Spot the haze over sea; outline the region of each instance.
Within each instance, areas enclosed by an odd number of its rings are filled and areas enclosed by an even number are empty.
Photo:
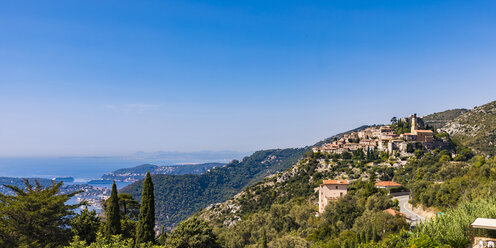
[[[30,177],[46,178],[63,177],[74,177],[76,182],[83,182],[88,180],[100,178],[104,174],[119,169],[132,167],[147,163],[158,165],[169,165],[193,163],[214,162],[227,162],[233,159],[241,159],[245,154],[233,152],[208,152],[186,153],[163,152],[151,153],[145,153],[141,152],[128,156],[87,156],[43,157],[0,157],[0,166],[1,176],[8,177]]]

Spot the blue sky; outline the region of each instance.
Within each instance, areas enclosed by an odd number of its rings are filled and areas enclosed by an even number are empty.
[[[0,1],[0,156],[118,155],[134,152],[224,150],[251,151],[267,148],[297,147],[312,144],[328,136],[365,124],[386,122],[393,116],[406,116],[414,112],[421,115],[458,107],[470,108],[496,99],[496,1],[359,1]]]

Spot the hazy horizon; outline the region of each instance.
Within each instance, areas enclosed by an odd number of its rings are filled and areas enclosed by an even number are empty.
[[[496,3],[492,1],[410,1],[352,1],[251,1],[247,2],[217,1],[183,1],[120,2],[14,1],[1,3],[0,17],[0,157],[23,156],[94,156],[127,155],[136,152],[174,151],[183,152],[206,151],[233,151],[245,153],[264,149],[308,146],[335,134],[367,124],[387,123],[392,116],[424,115],[455,108],[470,108],[496,100],[496,14]]]

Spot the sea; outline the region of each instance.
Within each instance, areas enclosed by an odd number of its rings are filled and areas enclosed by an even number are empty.
[[[85,184],[92,180],[101,178],[103,174],[114,171],[118,169],[132,167],[147,163],[161,165],[160,161],[147,160],[141,159],[131,159],[124,157],[0,157],[0,177],[35,178],[41,178],[52,179],[58,177],[70,177],[74,178],[74,182],[64,182],[64,184]],[[92,186],[111,188],[111,183],[99,183],[97,184],[91,184]],[[120,189],[130,184],[129,182],[116,182],[117,188]],[[76,196],[70,199],[66,204],[74,204],[79,203]],[[95,206],[89,206],[89,209],[95,209]]]
[[[164,165],[164,161],[155,161],[135,159],[131,159],[124,157],[0,157],[0,176],[5,177],[38,178],[46,178],[51,179],[57,177],[74,177],[74,183],[84,183],[94,179],[98,179],[104,174],[119,169],[132,167],[147,163],[159,165]]]

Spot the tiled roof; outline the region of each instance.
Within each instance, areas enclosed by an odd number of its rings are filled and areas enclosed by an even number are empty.
[[[395,182],[389,181],[382,181],[384,182],[379,182],[374,185],[376,186],[391,187],[397,187],[402,186],[402,185]]]
[[[350,183],[346,180],[323,180],[323,185],[347,185]]]
[[[404,217],[408,219],[410,218],[408,217],[403,213],[402,213],[399,211],[398,211],[390,208],[383,211],[393,216],[399,215]]]

